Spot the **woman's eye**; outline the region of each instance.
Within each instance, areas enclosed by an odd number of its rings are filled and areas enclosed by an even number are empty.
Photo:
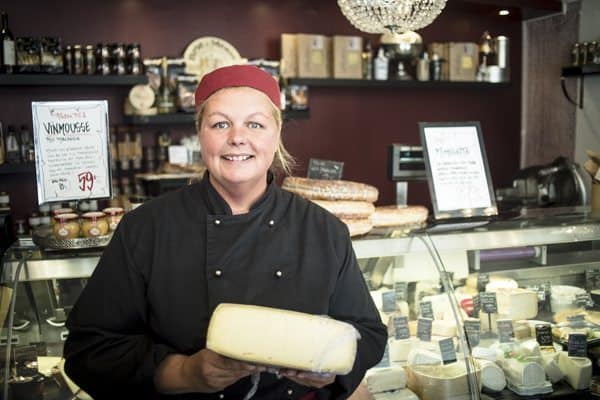
[[[212,128],[220,129],[224,129],[228,127],[229,126],[227,122],[224,121],[220,121],[215,123],[212,125]]]
[[[249,122],[248,125],[251,129],[258,129],[263,128],[263,125],[259,123],[255,122]]]

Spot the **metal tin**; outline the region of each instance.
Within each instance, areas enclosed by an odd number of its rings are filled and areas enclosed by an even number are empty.
[[[497,36],[495,39],[497,58],[497,64],[500,68],[507,69],[509,68],[509,41],[508,37],[504,36]]]

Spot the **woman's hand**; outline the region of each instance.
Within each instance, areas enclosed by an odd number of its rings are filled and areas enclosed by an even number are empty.
[[[265,371],[266,368],[235,360],[222,356],[208,349],[203,349],[190,356],[176,354],[167,356],[159,366],[155,376],[155,385],[160,392],[170,394],[195,392],[212,393],[220,391],[236,382],[240,379],[252,374]]]
[[[281,369],[279,372],[280,375],[285,377],[301,385],[309,387],[318,388],[322,388],[334,382],[336,375],[332,374],[325,374],[294,370],[292,369]]]

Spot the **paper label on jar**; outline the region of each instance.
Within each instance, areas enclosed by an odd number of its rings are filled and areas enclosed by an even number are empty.
[[[66,228],[62,227],[58,229],[58,232],[59,236],[64,237],[68,236],[69,232]]]

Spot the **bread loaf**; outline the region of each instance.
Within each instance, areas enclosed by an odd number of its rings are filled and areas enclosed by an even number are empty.
[[[311,200],[316,204],[330,212],[339,218],[354,219],[360,219],[369,218],[375,210],[375,208],[372,203],[361,201],[351,201],[341,200],[337,201],[325,200]]]
[[[424,223],[426,221],[428,214],[428,209],[422,206],[400,206],[393,205],[389,206],[376,207],[374,212],[371,216],[371,221],[374,227],[382,227],[402,225],[411,225]]]
[[[289,191],[297,194],[308,199],[335,200],[343,200],[364,201],[373,203],[378,199],[378,190],[373,186],[356,182],[340,180],[325,180],[295,177],[286,177],[282,184],[282,188]]]
[[[356,236],[368,233],[373,227],[372,224],[368,218],[360,219],[351,219],[341,218],[341,221],[347,225],[350,235],[351,236]]]

